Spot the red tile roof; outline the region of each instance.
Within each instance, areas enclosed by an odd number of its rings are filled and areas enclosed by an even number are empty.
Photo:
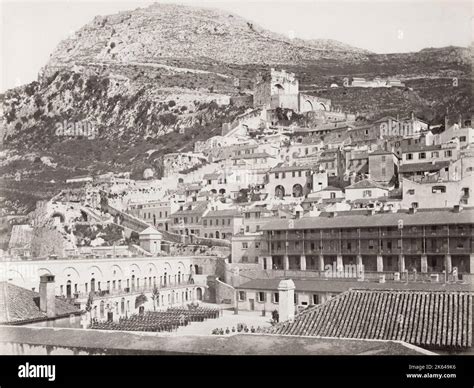
[[[339,295],[325,303],[308,309],[297,315],[293,322],[282,322],[266,331],[274,334],[314,336],[360,339],[399,340],[416,345],[435,348],[472,347],[472,306],[474,293],[470,292],[436,291],[364,290],[352,290]]]

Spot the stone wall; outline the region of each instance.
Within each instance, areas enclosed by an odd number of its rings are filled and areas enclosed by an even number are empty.
[[[229,304],[234,307],[236,293],[235,288],[230,285],[223,282],[218,279],[216,279],[216,303],[221,304]]]
[[[230,98],[230,105],[238,107],[252,107],[254,99],[253,95],[245,95],[241,96],[235,96]]]

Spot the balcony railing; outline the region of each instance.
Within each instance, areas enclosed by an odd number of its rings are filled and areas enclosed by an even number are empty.
[[[158,291],[162,291],[172,289],[179,288],[195,284],[194,280],[190,280],[192,281],[169,282],[165,284],[147,285],[143,286],[127,287],[119,289],[97,290],[92,293],[93,297],[98,298],[104,298],[108,297],[139,293],[148,292],[152,292],[155,288],[155,286]],[[72,296],[75,299],[86,299],[90,296],[90,292],[80,292],[78,293],[73,293]]]

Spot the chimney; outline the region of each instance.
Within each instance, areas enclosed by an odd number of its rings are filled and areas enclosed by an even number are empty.
[[[448,129],[449,122],[448,121],[448,117],[446,114],[445,119],[445,125],[444,123],[445,130]]]
[[[294,293],[295,287],[294,282],[290,279],[284,279],[280,281],[278,286],[279,298],[279,321],[282,322],[289,321],[293,321],[295,313]]]
[[[56,301],[55,294],[55,276],[48,274],[40,276],[40,284],[39,288],[40,298],[40,311],[47,313],[47,317],[55,317],[56,315],[55,306],[56,308],[55,301]]]
[[[462,126],[462,114],[460,113],[458,117],[458,123],[460,128],[462,128],[463,124]]]

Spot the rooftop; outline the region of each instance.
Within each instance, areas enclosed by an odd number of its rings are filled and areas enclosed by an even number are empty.
[[[183,205],[183,210],[179,210],[172,214],[171,215],[171,216],[175,216],[201,214],[206,210],[208,203],[207,201],[198,201],[189,203]],[[191,209],[186,208],[191,205]]]
[[[231,159],[234,160],[246,159],[265,158],[274,158],[274,157],[266,152],[260,152],[256,153],[246,154],[233,156]]]
[[[367,179],[365,179],[346,187],[345,189],[358,189],[377,188],[387,190],[388,190],[388,188],[371,180]]]
[[[300,219],[293,220],[294,224],[294,229],[328,229],[337,228],[366,227],[398,227],[399,220],[403,221],[404,226],[419,225],[469,224],[474,224],[474,208],[469,208],[457,213],[449,209],[443,209],[428,211],[418,211],[414,214],[410,214],[406,211],[401,211],[394,213],[378,213],[371,215],[343,215],[332,217],[304,217]],[[279,219],[263,225],[262,230],[285,230],[289,229],[289,220]]]
[[[395,282],[387,283],[381,283],[373,281],[362,281],[346,278],[298,278],[293,280],[295,284],[295,292],[323,292],[342,293],[354,289],[380,290],[413,291],[459,291],[468,292],[472,290],[470,284],[456,283],[433,283],[429,282],[425,283],[420,282],[416,283]],[[235,288],[246,290],[254,290],[277,291],[281,278],[252,279]]]
[[[10,323],[31,320],[36,320],[47,319],[46,313],[41,311],[39,307],[40,299],[39,293],[26,289],[4,281],[0,282],[0,301],[4,302],[0,312],[0,323]],[[56,317],[67,316],[70,314],[78,313],[80,310],[71,304],[56,297]]]
[[[437,348],[472,347],[472,306],[474,293],[470,292],[450,291],[388,290],[366,290],[356,289],[341,294],[325,303],[307,309],[296,316],[293,322],[284,322],[268,329],[270,333],[285,335],[296,335],[385,340],[399,340],[419,346]]]
[[[299,166],[296,165],[292,166],[281,166],[275,167],[270,170],[271,173],[281,172],[296,171],[305,171],[313,169],[310,167],[312,166]]]
[[[224,209],[222,210],[211,210],[206,213],[203,217],[236,217],[241,216],[241,212],[240,212],[236,209]]]
[[[440,162],[429,163],[431,162],[421,163],[414,163],[404,164],[400,166],[399,171],[401,173],[419,172],[432,171],[438,171],[449,166],[450,165],[450,161],[438,161]]]

